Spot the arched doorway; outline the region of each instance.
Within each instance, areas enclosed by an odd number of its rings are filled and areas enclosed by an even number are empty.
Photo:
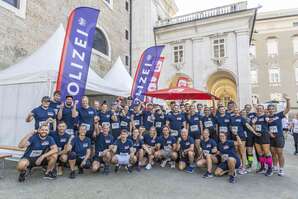
[[[235,101],[237,100],[237,87],[236,82],[233,76],[229,72],[225,71],[217,71],[210,76],[207,82],[208,91],[212,94],[220,98],[223,104],[226,105],[227,105],[228,102],[232,100]]]

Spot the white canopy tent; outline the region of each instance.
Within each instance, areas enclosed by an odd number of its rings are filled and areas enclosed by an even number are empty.
[[[65,31],[62,25],[61,25],[52,36],[34,53],[20,62],[0,72],[0,141],[0,145],[11,146],[16,146],[20,139],[33,128],[33,123],[25,123],[25,118],[30,111],[35,107],[40,104],[41,97],[45,95],[50,95],[53,91],[56,81],[59,69],[60,59],[64,41]],[[98,94],[105,94],[125,97],[129,95],[130,89],[125,90],[121,87],[116,88],[98,76],[90,67],[87,82],[87,91]]]
[[[120,57],[119,56],[117,60],[114,64],[110,70],[104,77],[103,79],[110,84],[117,88],[121,88],[125,90],[130,91],[132,87],[133,81],[133,80],[126,69],[126,68],[122,62]]]

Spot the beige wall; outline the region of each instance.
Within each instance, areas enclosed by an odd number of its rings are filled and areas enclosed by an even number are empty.
[[[297,100],[298,87],[296,81],[295,76],[295,72],[294,63],[298,60],[298,56],[294,55],[293,48],[292,36],[298,33],[298,27],[293,27],[293,22],[298,22],[298,16],[294,17],[289,17],[256,21],[255,32],[253,36],[253,42],[256,47],[256,58],[252,60],[252,67],[257,65],[258,80],[257,84],[253,85],[252,89],[252,93],[259,95],[260,102],[264,102],[270,100],[270,93],[286,93],[292,98],[292,107],[298,107]],[[271,64],[275,64],[280,67],[280,83],[278,86],[274,86],[269,83],[269,69]],[[267,41],[268,37],[276,37],[278,42],[278,56],[273,58],[268,57],[267,52]]]
[[[101,12],[98,24],[107,34],[111,47],[111,59],[107,59],[95,54],[92,55],[92,62],[91,66],[102,76],[109,70],[111,64],[115,62],[118,56],[121,56],[123,62],[125,63],[125,55],[129,55],[129,41],[125,39],[125,29],[129,30],[129,13],[125,8],[125,0],[114,0],[112,9],[102,0],[73,0],[69,1],[61,0],[27,0],[26,13],[25,18],[19,17],[12,12],[0,6],[0,68],[7,67],[19,61],[23,58],[30,55],[44,43],[58,27],[61,22],[66,28],[68,14],[76,7],[83,6],[90,6],[96,8],[100,8]]]

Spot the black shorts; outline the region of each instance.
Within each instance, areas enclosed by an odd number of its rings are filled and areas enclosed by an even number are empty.
[[[250,133],[248,133],[246,139],[246,147],[253,147],[255,142],[255,135]]]
[[[239,136],[241,140],[242,141],[246,141],[246,137],[244,136]],[[234,141],[237,141],[237,137],[236,136],[232,134],[232,137]]]
[[[29,165],[28,168],[30,169],[34,167],[47,166],[48,162],[46,158],[44,158],[44,159],[40,165],[36,165],[35,163],[38,158],[39,157],[33,157],[35,158],[29,157],[23,157],[20,159],[25,159],[29,161]]]
[[[276,135],[276,137],[274,138],[270,138],[270,145],[271,147],[280,148],[284,148],[285,142],[284,136],[282,135]]]
[[[258,144],[262,145],[263,144],[270,144],[270,137],[269,133],[264,133],[266,134],[262,134],[261,136],[255,136],[255,143]]]
[[[83,168],[86,169],[90,169],[91,167],[91,160],[88,159],[86,162],[86,163]],[[82,159],[78,157],[77,156],[76,162],[76,166],[79,166],[79,168],[82,162],[84,160]]]

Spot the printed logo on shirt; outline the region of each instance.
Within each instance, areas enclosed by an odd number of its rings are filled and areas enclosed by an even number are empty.
[[[227,150],[225,149],[229,149],[229,146],[228,145],[224,145],[223,148],[223,149]]]
[[[48,141],[45,141],[41,143],[42,146],[46,146],[50,144],[49,143]]]
[[[85,148],[89,147],[88,146],[88,143],[84,143],[83,146]]]

